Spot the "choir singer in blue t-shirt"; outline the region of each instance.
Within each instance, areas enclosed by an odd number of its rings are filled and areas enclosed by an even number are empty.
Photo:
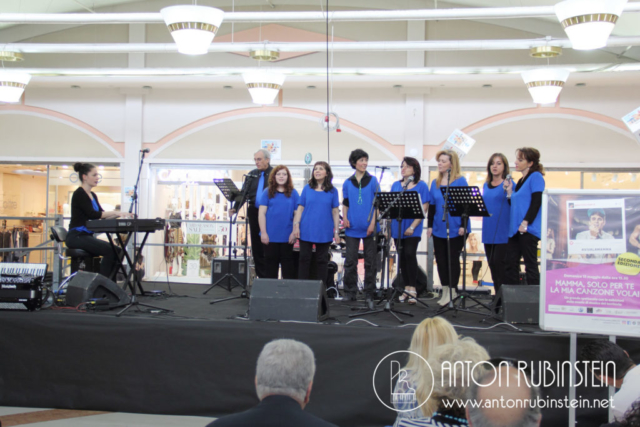
[[[302,280],[309,280],[313,248],[315,245],[317,272],[318,276],[326,285],[328,272],[329,251],[332,241],[339,242],[339,192],[332,184],[333,174],[328,163],[320,161],[315,163],[313,170],[312,177],[304,188],[299,200],[293,226],[295,238],[300,239],[300,248],[298,278]]]
[[[510,220],[504,283],[514,285],[519,284],[520,260],[524,258],[527,285],[539,285],[539,275],[537,251],[537,247],[541,237],[541,212],[542,194],[545,189],[544,170],[543,166],[540,162],[540,153],[536,148],[524,147],[516,150],[515,170],[523,174],[514,189],[512,183],[507,183],[506,191],[511,205]]]
[[[358,258],[360,241],[363,240],[365,273],[364,288],[365,298],[368,306],[373,310],[373,297],[376,290],[376,258],[377,250],[373,232],[376,232],[376,214],[372,212],[375,195],[380,188],[376,177],[369,174],[367,170],[369,156],[363,149],[356,149],[350,153],[349,162],[355,173],[343,183],[343,218],[346,240],[346,256],[344,266],[344,289],[347,300],[355,301],[358,290],[357,284],[358,274]]]
[[[460,217],[453,217],[448,213],[444,216],[445,201],[441,189],[447,187],[464,187],[468,186],[466,178],[461,175],[459,156],[453,150],[441,150],[436,154],[438,177],[432,181],[430,191],[432,202],[429,212],[428,227],[428,236],[433,235],[434,251],[438,273],[443,290],[442,297],[437,303],[442,306],[446,305],[457,296],[457,287],[461,272],[460,255],[464,245],[465,237],[465,230],[462,226]],[[470,232],[470,224],[467,224],[466,233]],[[446,238],[449,234],[449,246]]]
[[[284,164],[275,167],[268,177],[268,186],[259,197],[259,222],[261,242],[264,246],[263,250],[266,264],[266,278],[278,279],[279,266],[282,270],[282,278],[287,279],[296,279],[295,266],[293,254],[293,245],[296,240],[293,230],[293,221],[299,200],[299,194],[294,188],[292,178],[289,170]]]
[[[490,158],[487,165],[487,177],[483,189],[483,197],[490,217],[483,217],[482,232],[482,237],[496,295],[502,285],[505,268],[505,256],[506,258],[511,206],[507,198],[506,186],[508,182],[512,184],[509,166],[506,156],[501,153],[494,153]]]

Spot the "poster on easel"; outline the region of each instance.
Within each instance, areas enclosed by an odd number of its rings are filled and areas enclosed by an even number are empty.
[[[638,142],[640,143],[640,107],[639,107],[628,114],[623,117],[622,120],[629,129],[633,134]]]
[[[277,160],[281,160],[281,140],[272,140],[262,139],[261,142],[261,148],[266,150],[270,152],[272,161]]]
[[[570,190],[548,190],[543,194],[542,217],[543,237],[542,248],[554,247],[553,251],[542,251],[540,293],[540,325],[543,330],[625,336],[640,337],[640,192]]]

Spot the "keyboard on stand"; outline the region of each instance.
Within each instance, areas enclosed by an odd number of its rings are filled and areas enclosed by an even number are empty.
[[[157,219],[112,219],[92,220],[88,221],[86,226],[88,230],[95,232],[122,233],[139,232],[153,232],[164,229],[165,225],[165,219],[155,218]]]

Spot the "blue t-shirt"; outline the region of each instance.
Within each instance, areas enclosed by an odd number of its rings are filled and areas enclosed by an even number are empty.
[[[333,240],[334,228],[332,209],[339,207],[339,195],[338,190],[334,187],[330,192],[320,191],[316,191],[307,184],[303,190],[298,203],[299,205],[304,207],[301,219],[300,228],[300,239],[304,241],[316,243],[328,243]]]
[[[489,217],[483,217],[482,232],[482,243],[489,244],[506,244],[508,240],[510,217],[510,212],[511,208],[506,196],[503,185],[499,185],[494,188],[490,188],[486,182],[483,188],[483,196],[488,212],[492,215]],[[515,188],[515,183],[512,182],[513,188]]]
[[[87,229],[86,226],[80,226],[82,227],[77,227],[72,230],[75,230],[83,232],[90,234],[94,234],[94,232]],[[93,209],[98,212],[100,211],[100,209],[95,199],[93,197],[91,200]]]
[[[531,204],[532,194],[538,192],[543,192],[545,189],[545,182],[541,172],[533,172],[527,178],[519,189],[512,193],[511,202],[511,209],[509,233],[510,237],[514,236],[518,231],[520,225],[524,219]],[[541,208],[540,208],[534,221],[527,226],[527,232],[532,234],[541,239]]]
[[[407,190],[407,192],[418,192],[420,196],[422,204],[431,203],[431,198],[427,184],[423,181],[419,181],[416,186],[411,189]],[[418,237],[421,238],[423,230],[423,226],[424,220],[419,223],[411,236],[407,236],[403,233],[410,227],[414,220],[415,219],[403,219],[401,228],[402,238]],[[391,224],[391,232],[393,238],[398,238],[398,220],[393,220]],[[401,181],[397,181],[392,185],[391,192],[398,192],[402,191],[402,185]]]
[[[368,228],[370,223],[368,220],[374,200],[375,193],[378,188],[378,182],[375,176],[372,176],[370,181],[361,189],[352,182],[351,178],[347,179],[343,185],[343,200],[349,200],[347,218],[351,226],[345,229],[346,236],[357,238],[366,238]],[[376,228],[379,230],[379,226]]]
[[[435,216],[433,226],[432,234],[437,237],[446,239],[447,235],[446,221],[442,221],[444,210],[444,198],[440,188],[446,188],[446,186],[437,187],[437,179],[433,179],[430,190],[432,202],[435,206]],[[447,214],[449,222],[450,238],[458,237],[458,231],[462,225],[461,217],[452,217],[448,212]],[[464,187],[469,185],[464,177],[459,177],[459,178],[450,183],[450,187]],[[470,232],[470,223],[467,226],[467,232]]]
[[[269,237],[269,241],[275,243],[288,243],[291,234],[293,229],[293,221],[295,210],[297,209],[299,198],[298,192],[294,189],[289,198],[283,193],[277,192],[273,198],[269,198],[269,189],[265,189],[262,193],[259,199],[259,206],[267,206],[266,219],[266,230]]]

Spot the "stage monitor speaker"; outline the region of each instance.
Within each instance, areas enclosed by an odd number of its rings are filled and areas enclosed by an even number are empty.
[[[211,265],[211,284],[215,283],[226,274],[229,273],[233,275],[240,283],[245,284],[247,283],[247,263],[244,258],[231,258],[231,271],[228,270],[228,263],[229,261],[227,257],[223,258],[219,257],[213,259]]]
[[[108,299],[110,308],[113,308],[126,305],[130,303],[130,298],[123,289],[120,288],[116,283],[101,275],[101,274],[78,271],[68,284],[66,294],[66,305],[75,307],[92,299]]]
[[[539,323],[539,285],[502,285],[496,296],[494,304],[494,312],[506,322],[512,323],[535,324]]]
[[[249,320],[288,320],[312,322],[318,322],[326,320],[329,314],[326,291],[323,282],[319,280],[289,280],[267,279],[255,279],[252,288],[249,309]]]
[[[417,276],[416,285],[417,296],[419,296],[424,292],[426,292],[427,288],[427,276],[424,270],[418,265],[418,272]],[[398,274],[392,283],[392,287],[395,288],[397,287],[401,289],[405,287],[401,274]]]

